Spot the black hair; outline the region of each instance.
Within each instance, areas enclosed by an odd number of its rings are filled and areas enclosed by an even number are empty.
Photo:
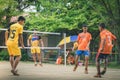
[[[18,19],[18,21],[25,21],[25,18],[23,16],[19,16]]]
[[[105,23],[101,23],[100,22],[99,27],[105,28],[105,26],[106,28]]]
[[[87,27],[87,25],[85,24],[83,24],[82,27]]]

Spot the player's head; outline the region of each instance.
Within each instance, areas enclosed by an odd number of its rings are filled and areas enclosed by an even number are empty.
[[[33,29],[35,35],[37,33],[37,29]]]
[[[100,23],[99,25],[99,29],[101,32],[104,28],[105,30],[106,25],[105,27],[105,23]]]
[[[87,28],[88,29],[86,24],[85,24],[83,25],[82,26],[83,32],[87,32]]]
[[[18,22],[22,25],[24,25],[25,21],[25,18],[23,16],[19,16],[18,18]]]

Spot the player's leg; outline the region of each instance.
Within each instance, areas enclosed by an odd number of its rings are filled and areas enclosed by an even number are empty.
[[[36,54],[36,52],[35,48],[31,48],[32,57],[34,62],[34,65],[37,66]]]
[[[98,57],[96,59],[96,61],[97,73],[94,77],[96,77],[100,78],[101,77],[100,70],[100,60],[102,56],[102,54],[97,55]]]
[[[38,64],[41,66],[42,66],[41,55],[39,52],[37,55],[38,60]]]
[[[34,65],[37,66],[36,54],[37,53],[32,53],[32,57],[34,62]]]
[[[78,66],[78,61],[79,57],[80,56],[76,55],[75,60],[75,66],[73,70],[73,71],[77,71],[76,70]]]
[[[17,56],[16,57],[14,63],[14,70],[15,72],[16,68],[18,65],[20,61],[21,57],[21,55]]]
[[[7,49],[9,54],[9,59],[11,66],[12,70],[11,71],[14,76],[14,71],[15,73],[14,68],[14,56],[13,52],[14,54],[13,50],[14,52],[13,48],[14,49],[11,43],[7,45]]]
[[[41,55],[41,51],[39,47],[36,48],[36,49],[38,62],[39,65],[42,66]]]
[[[9,59],[11,66],[12,70],[14,70],[14,56],[12,55],[10,55]]]
[[[13,74],[19,76],[19,74],[18,74],[16,69],[20,61],[21,57],[21,55],[17,56],[16,57],[16,58],[14,62],[14,66],[13,67],[14,69],[13,72],[14,70]]]
[[[80,54],[81,56],[82,51],[81,50],[77,50],[76,53],[75,61],[75,65],[73,71],[77,71],[76,70],[78,66],[78,61]]]
[[[85,59],[85,74],[88,74],[88,69],[89,59],[89,55],[90,55],[89,51],[84,51]]]
[[[103,56],[105,57],[104,66],[103,71],[102,69],[101,75],[104,75],[106,73],[108,62],[108,55],[106,54]]]
[[[15,56],[16,56],[15,60],[14,61],[14,67],[13,65],[14,71],[14,75],[20,75],[18,74],[16,69],[20,61],[21,57],[21,51],[19,47],[17,46],[19,45],[15,45],[13,49],[14,55]]]

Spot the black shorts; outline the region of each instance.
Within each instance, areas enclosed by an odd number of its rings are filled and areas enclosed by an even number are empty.
[[[100,53],[98,56],[98,59],[105,59],[110,55],[108,54],[104,54]]]

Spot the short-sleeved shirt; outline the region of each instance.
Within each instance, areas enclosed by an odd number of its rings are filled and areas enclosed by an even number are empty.
[[[83,32],[79,34],[78,37],[77,41],[78,43],[78,50],[87,50],[87,47],[89,42],[92,38],[91,34],[88,32],[85,33]]]
[[[100,31],[100,36],[101,42],[100,40],[100,45],[99,49],[103,48],[103,51],[100,53],[109,54],[110,54],[112,50],[113,44],[112,46],[112,41],[116,39],[116,36],[114,35],[109,31],[105,29],[105,31],[104,29],[101,33]],[[104,47],[103,45],[104,43]],[[104,41],[104,42],[103,43],[103,41]]]
[[[37,34],[31,34],[28,39],[31,39],[31,46],[34,47],[32,46],[36,47],[40,45],[39,42],[39,41],[41,38],[42,37]]]
[[[12,24],[9,29],[9,34],[10,32],[9,36],[8,41],[12,41],[14,43],[18,43],[19,35],[20,34],[24,33],[23,32],[23,26],[18,23],[14,23],[16,24]]]

